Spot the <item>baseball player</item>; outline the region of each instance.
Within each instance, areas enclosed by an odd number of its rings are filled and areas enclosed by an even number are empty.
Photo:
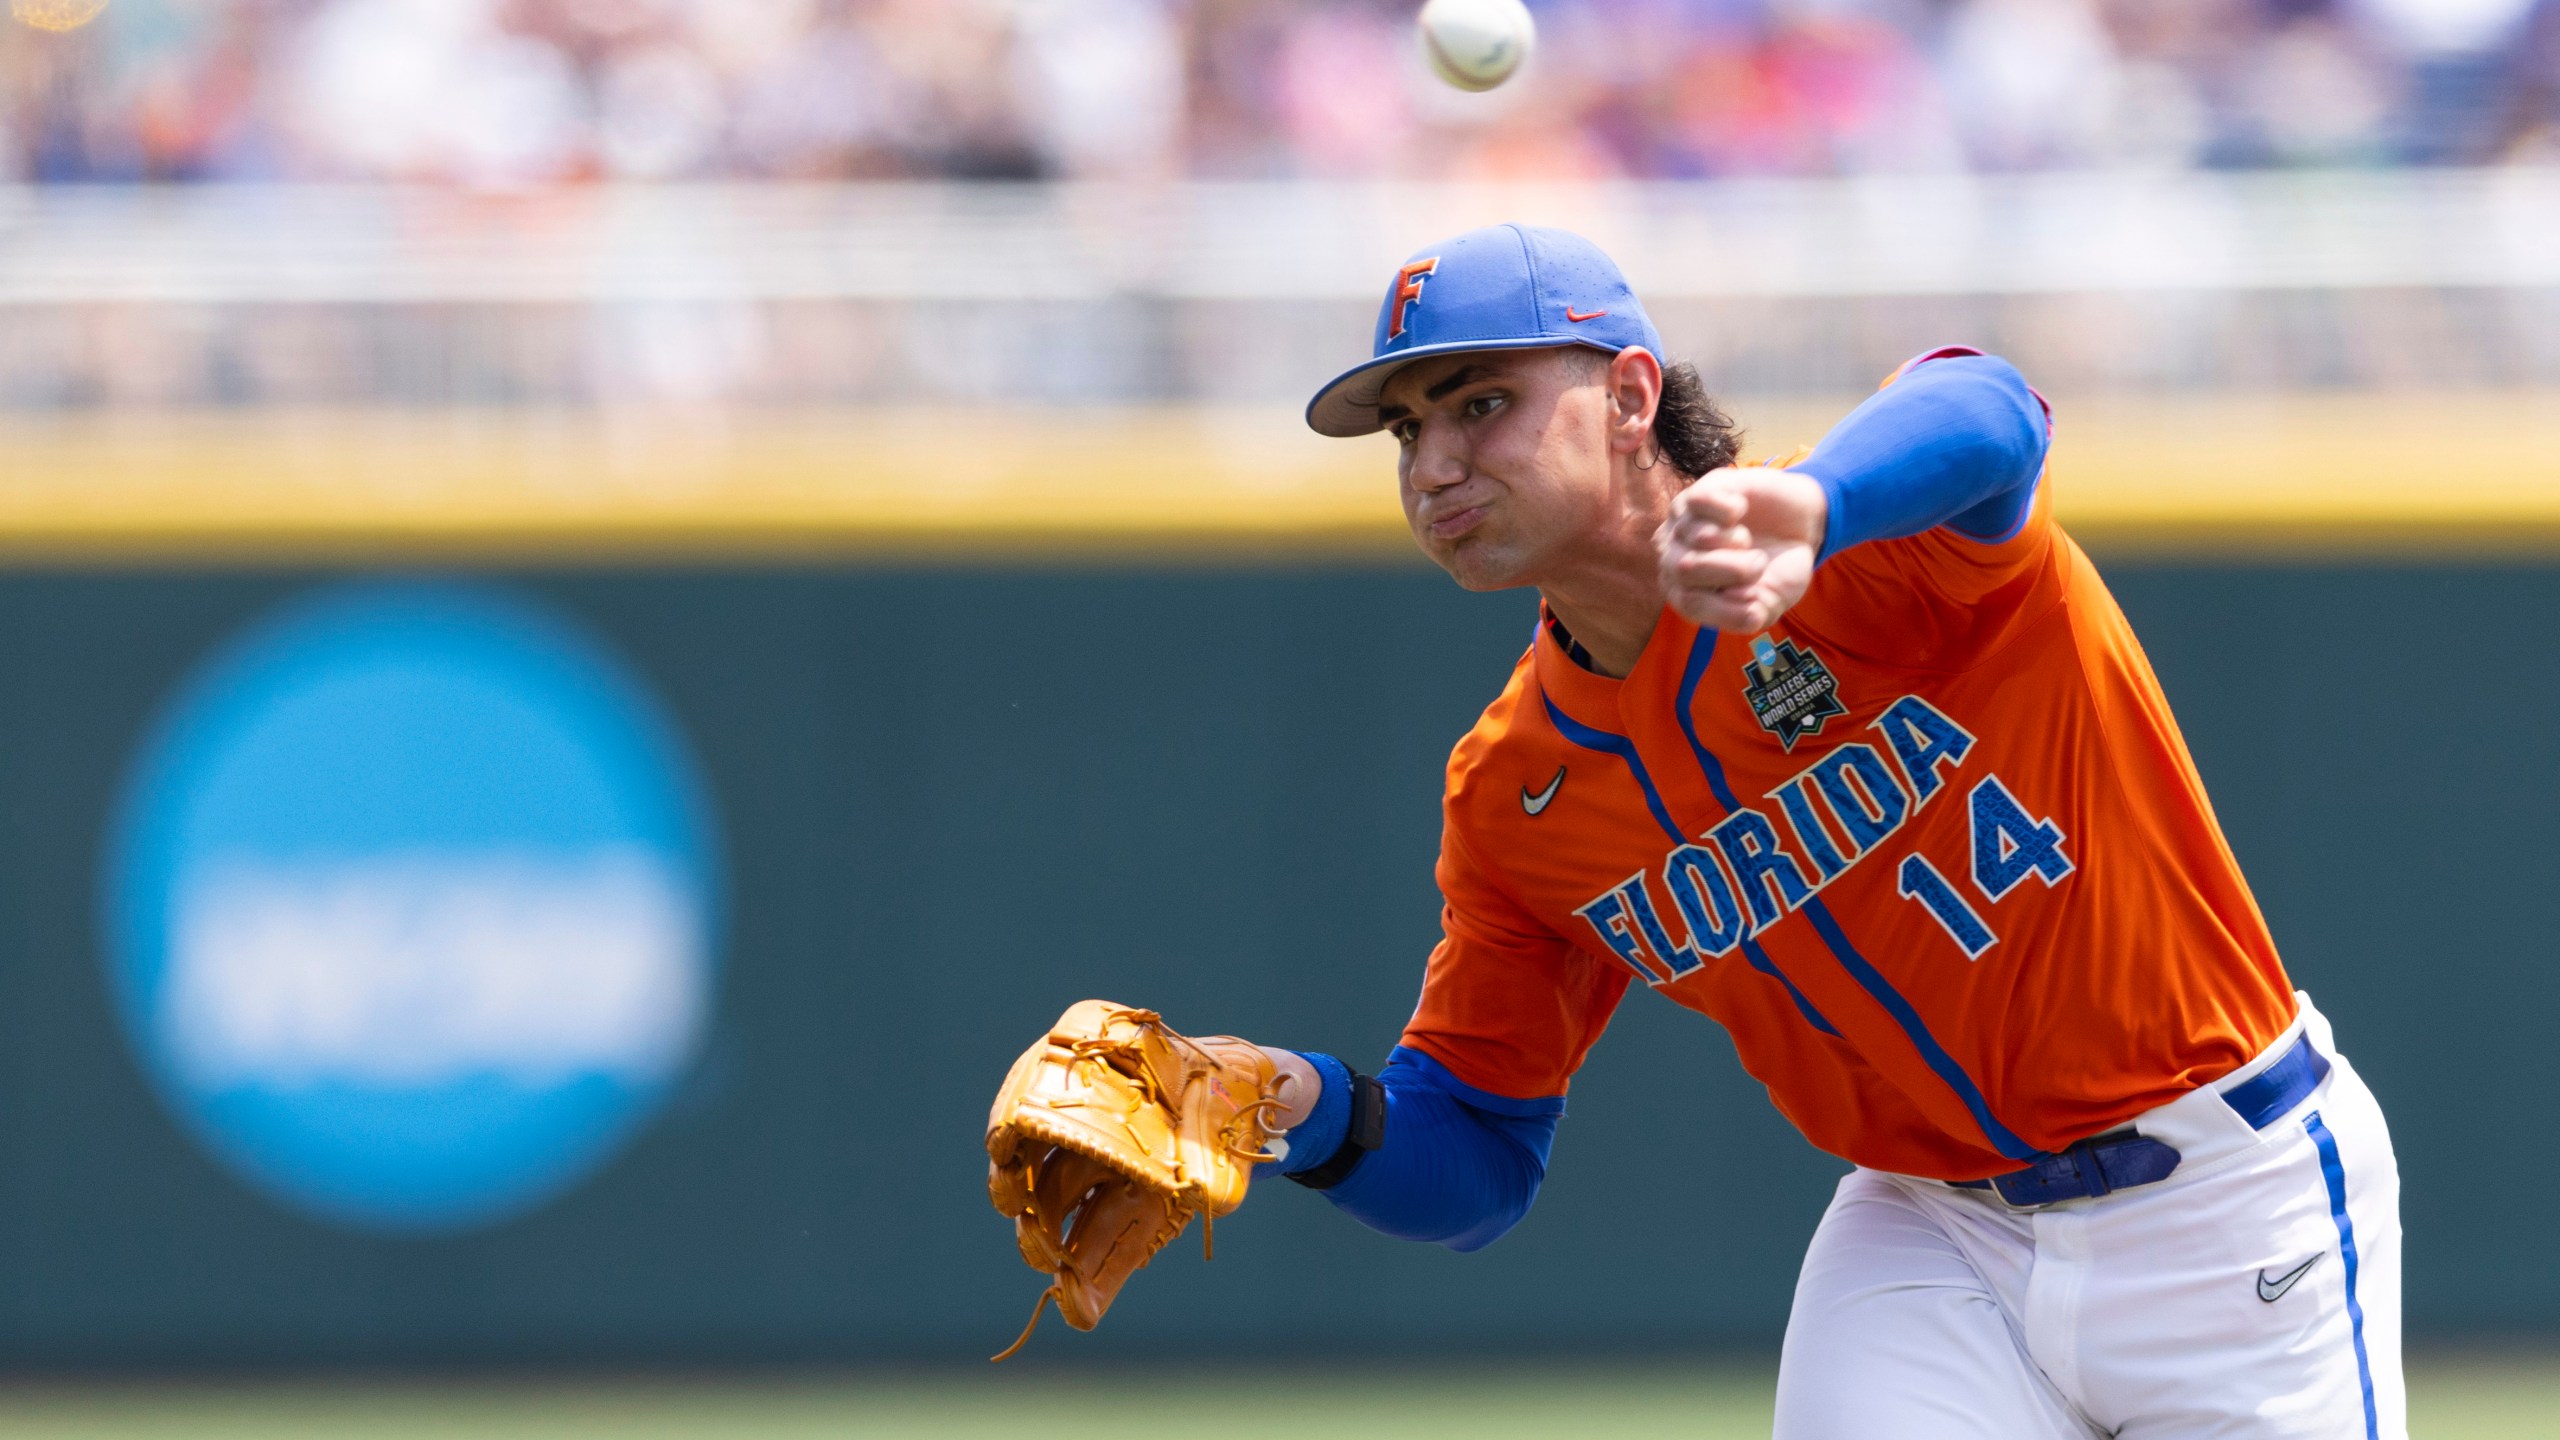
[[[1544,603],[1530,647],[1448,764],[1439,878],[1445,926],[1404,1037],[1374,1079],[1330,1056],[1265,1048],[1227,1076],[1213,1150],[1289,1175],[1380,1232],[1473,1251],[1517,1224],[1539,1189],[1571,1077],[1634,986],[1725,1025],[1745,1066],[1811,1142],[1851,1163],[1804,1259],[1779,1373],[1779,1438],[2404,1436],[2396,1163],[2382,1113],[2309,1000],[2292,988],[2147,661],[2094,566],[2050,518],[2047,407],[2010,364],[1967,348],[1923,354],[1793,463],[1735,469],[1735,431],[1663,345],[1617,267],[1591,243],[1560,231],[1501,225],[1425,248],[1394,273],[1368,360],[1321,389],[1307,417],[1325,435],[1393,434],[1405,511],[1418,544],[1468,590],[1536,586]]]

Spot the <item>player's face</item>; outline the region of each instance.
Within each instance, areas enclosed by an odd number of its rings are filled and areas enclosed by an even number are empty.
[[[1400,492],[1409,527],[1423,550],[1467,589],[1483,591],[1538,584],[1617,514],[1609,434],[1612,412],[1604,367],[1591,363],[1587,352],[1561,348],[1449,355],[1416,362],[1392,376],[1382,398],[1382,416],[1400,445]]]

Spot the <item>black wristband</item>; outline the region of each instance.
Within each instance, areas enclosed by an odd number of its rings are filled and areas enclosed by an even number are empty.
[[[1379,1149],[1385,1139],[1386,1097],[1382,1083],[1354,1070],[1350,1074],[1351,1098],[1350,1117],[1344,1140],[1334,1153],[1320,1164],[1285,1177],[1310,1189],[1323,1190],[1333,1188],[1351,1175],[1370,1152]]]

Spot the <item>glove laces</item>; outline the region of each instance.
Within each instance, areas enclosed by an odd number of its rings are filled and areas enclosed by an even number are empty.
[[[1055,1284],[1043,1290],[1037,1300],[1030,1319],[1016,1340],[1001,1352],[991,1357],[991,1363],[1000,1363],[1012,1357],[1024,1348],[1037,1326],[1047,1306],[1056,1296]]]

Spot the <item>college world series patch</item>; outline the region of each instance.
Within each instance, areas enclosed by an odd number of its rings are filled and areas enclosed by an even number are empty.
[[[1813,651],[1799,648],[1791,639],[1774,643],[1765,635],[1755,638],[1753,657],[1743,665],[1746,677],[1745,695],[1760,725],[1777,737],[1784,749],[1791,751],[1800,736],[1819,733],[1827,719],[1848,713],[1838,696],[1838,681]]]

